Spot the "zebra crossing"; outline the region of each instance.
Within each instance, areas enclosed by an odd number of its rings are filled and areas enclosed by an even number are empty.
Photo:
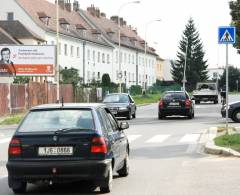
[[[170,140],[172,144],[173,142],[173,141],[180,144],[196,144],[200,142],[200,139],[202,134],[198,133],[194,134],[190,134],[178,135],[179,136],[168,134],[160,134],[154,135],[149,138],[148,136],[144,136],[140,134],[131,134],[127,135],[129,142],[129,143],[133,144],[135,142],[144,142],[145,144],[168,143]],[[212,135],[211,138],[213,139],[215,136]]]

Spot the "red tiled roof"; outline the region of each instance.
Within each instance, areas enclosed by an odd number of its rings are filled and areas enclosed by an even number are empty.
[[[45,0],[34,0],[16,0],[20,6],[24,9],[35,22],[36,24],[42,28],[47,31],[52,31],[56,32],[56,5]],[[70,24],[69,31],[63,28],[59,28],[59,33],[83,39],[102,44],[107,45],[108,45],[105,41],[101,39],[97,39],[96,37],[92,36],[91,31],[92,28],[89,26],[79,14],[78,12],[72,11],[70,12],[66,10],[63,10],[59,5],[59,18],[63,18]],[[43,12],[50,17],[48,25],[44,24],[39,18],[38,12],[39,13]],[[84,38],[76,29],[76,25],[80,25],[79,24],[83,25],[87,30],[86,31],[86,35]]]
[[[3,29],[0,27],[0,44],[17,44],[21,43],[16,40],[9,34]]]
[[[109,19],[105,17],[93,15],[88,11],[85,11],[80,9],[80,12],[83,14],[90,20],[100,29],[102,33],[107,35],[110,40],[116,44],[118,43],[118,24],[112,20]],[[129,39],[127,39],[121,40],[121,45],[123,45],[127,47],[132,47],[130,48],[138,49],[144,51],[144,45],[141,44],[140,41],[143,40],[135,31],[128,26],[124,25],[126,26],[121,26],[121,34],[123,34],[127,37],[129,37]],[[109,29],[115,33],[111,36],[108,36]],[[151,49],[147,47],[147,51],[153,54],[155,54]],[[135,41],[135,43],[132,42]]]

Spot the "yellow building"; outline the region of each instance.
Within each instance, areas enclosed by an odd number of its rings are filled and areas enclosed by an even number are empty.
[[[164,60],[158,56],[157,59],[156,64],[157,62],[156,67],[156,76],[157,80],[162,80],[160,81],[164,80],[163,73],[163,68]]]

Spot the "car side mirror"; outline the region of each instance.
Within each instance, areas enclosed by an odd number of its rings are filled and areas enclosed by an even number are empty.
[[[191,100],[195,100],[194,96],[193,98],[192,96]]]
[[[128,122],[121,122],[120,125],[120,130],[128,129],[129,127],[129,126]]]

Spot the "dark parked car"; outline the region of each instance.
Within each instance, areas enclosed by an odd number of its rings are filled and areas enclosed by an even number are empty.
[[[228,114],[229,118],[230,118],[234,121],[239,123],[240,121],[240,101],[236,102],[229,103],[228,112],[230,113]],[[222,117],[224,117],[225,119],[226,115],[226,105],[224,105],[221,110]]]
[[[158,107],[159,108],[158,113],[158,118],[161,119],[167,116],[176,115],[182,115],[186,116],[190,119],[194,118],[194,104],[187,92],[181,91],[167,91],[167,93],[166,91],[161,99],[160,99]]]
[[[92,181],[96,187],[100,186],[101,192],[110,192],[112,184],[113,174],[114,170],[121,176],[127,176],[129,171],[129,144],[126,136],[123,130],[129,127],[127,122],[123,122],[119,124],[109,110],[103,104],[64,104],[66,105],[55,104],[51,105],[43,105],[32,108],[17,129],[11,140],[9,147],[9,158],[7,164],[9,187],[16,193],[22,193],[26,191],[27,183],[46,182],[50,184],[55,183],[81,181]]]
[[[109,94],[104,98],[103,102],[110,110],[116,117],[125,117],[129,120],[131,120],[132,116],[134,118],[136,118],[136,111],[137,109],[135,103],[133,99],[129,94],[123,93],[112,93],[114,94]]]

